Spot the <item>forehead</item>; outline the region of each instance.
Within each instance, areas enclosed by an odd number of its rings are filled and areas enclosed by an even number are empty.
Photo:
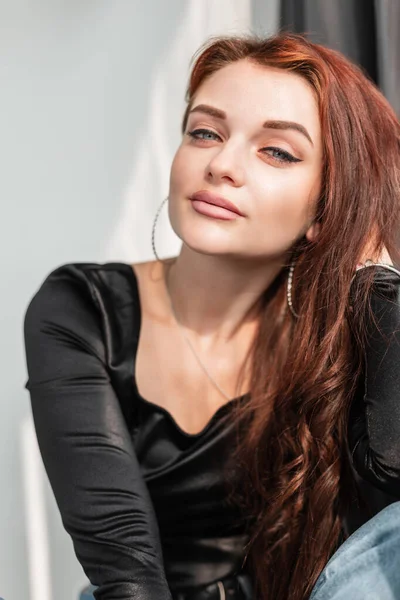
[[[209,104],[226,112],[230,123],[239,122],[250,126],[260,124],[268,119],[296,121],[305,126],[315,139],[320,135],[320,125],[318,105],[316,95],[310,84],[298,74],[282,69],[262,66],[247,60],[241,60],[226,66],[214,73],[201,84],[195,95],[193,106],[200,103]]]

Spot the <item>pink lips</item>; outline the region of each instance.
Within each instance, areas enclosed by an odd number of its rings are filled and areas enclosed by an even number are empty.
[[[245,216],[233,203],[222,197],[205,190],[201,190],[193,194],[190,198],[194,207],[198,212],[219,218],[228,219],[237,218],[231,213],[233,213],[239,216]],[[224,210],[214,210],[210,207],[218,207]],[[211,205],[208,208],[205,204]]]

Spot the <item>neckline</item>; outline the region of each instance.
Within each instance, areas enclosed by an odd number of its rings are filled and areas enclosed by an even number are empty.
[[[135,375],[135,370],[136,360],[142,321],[142,313],[139,290],[139,283],[136,274],[132,265],[128,263],[120,263],[129,269],[130,274],[129,278],[131,282],[137,309],[137,322],[134,326],[135,337],[134,348],[134,357],[132,373],[132,380],[135,394],[139,401],[157,410],[166,416],[170,421],[176,430],[182,435],[187,438],[196,439],[202,437],[207,433],[214,423],[218,421],[224,413],[237,403],[249,396],[249,391],[243,394],[230,399],[218,408],[200,431],[195,433],[188,432],[181,428],[172,414],[164,407],[144,398],[139,392]]]
[[[202,429],[198,432],[192,433],[188,432],[181,428],[171,413],[165,408],[143,397],[138,390],[135,379],[134,380],[135,393],[142,404],[147,405],[165,415],[169,421],[173,424],[174,428],[182,435],[187,438],[196,439],[203,437],[220,418],[234,405],[244,398],[248,393],[233,398],[221,405],[213,414]]]

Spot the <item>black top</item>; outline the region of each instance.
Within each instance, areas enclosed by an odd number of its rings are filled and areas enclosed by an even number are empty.
[[[134,379],[135,361],[141,323],[141,314],[137,281],[131,265],[119,263],[78,263],[63,265],[49,274],[31,300],[25,314],[24,329],[28,376],[25,387],[29,390],[39,447],[66,531],[71,535],[77,557],[92,584],[99,586],[94,595],[100,600],[171,600],[171,593],[218,580],[241,569],[247,535],[241,514],[226,500],[222,469],[234,441],[232,424],[224,419],[235,402],[246,401],[246,395],[231,400],[219,409],[201,432],[192,435],[182,431],[167,410],[143,398],[139,393]],[[369,506],[367,511],[356,504],[345,525],[350,532],[388,503],[400,498],[400,368],[400,276],[381,267],[370,267],[376,270],[375,279],[385,298],[373,295],[373,307],[385,332],[392,334],[390,341],[371,334],[365,377],[354,400],[349,425],[349,446],[359,487]]]

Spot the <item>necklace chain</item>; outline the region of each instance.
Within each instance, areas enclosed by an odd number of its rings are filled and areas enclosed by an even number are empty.
[[[179,331],[188,345],[203,371],[211,382],[227,400],[231,400],[231,396],[229,395],[222,389],[211,375],[201,359],[196,352],[193,346],[185,332],[183,327],[178,319],[173,305],[171,296],[169,292],[168,281],[170,268],[169,270],[168,268],[166,277],[167,283],[166,287],[169,300],[172,312],[175,320],[178,326]]]

